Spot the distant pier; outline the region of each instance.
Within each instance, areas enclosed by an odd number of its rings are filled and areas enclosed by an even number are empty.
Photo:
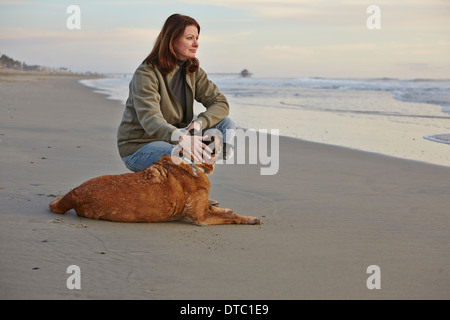
[[[208,76],[212,78],[248,78],[252,76],[252,72],[251,74],[247,69],[245,69],[238,73],[208,73]]]

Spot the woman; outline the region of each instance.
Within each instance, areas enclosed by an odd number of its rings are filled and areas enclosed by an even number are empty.
[[[198,41],[200,26],[193,18],[175,13],[167,19],[159,35],[151,52],[135,72],[129,86],[129,95],[118,131],[118,143],[119,153],[128,169],[135,172],[145,169],[165,154],[171,155],[176,146],[182,148],[185,156],[197,162],[203,161],[203,157],[210,157],[211,150],[203,141],[206,137],[199,135],[190,136],[189,131],[193,129],[199,131],[211,128],[219,130],[223,135],[225,159],[231,157],[235,123],[228,117],[229,107],[226,97],[221,94],[216,85],[209,81],[206,74],[199,66],[199,62],[195,56],[199,45]],[[193,121],[193,109],[194,99],[204,105],[206,109]]]

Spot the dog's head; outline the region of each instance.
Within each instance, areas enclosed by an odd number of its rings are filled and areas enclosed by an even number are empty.
[[[158,161],[154,163],[164,167],[173,166],[179,166],[183,168],[187,172],[196,176],[197,176],[199,170],[203,171],[205,174],[209,174],[213,172],[214,168],[214,163],[196,163],[192,162],[185,157],[173,156],[167,155],[163,155]]]
[[[221,133],[215,129],[207,129],[203,134],[203,142],[208,148],[212,150],[210,159],[204,152],[203,162],[194,161],[193,157],[189,157],[183,153],[183,149],[178,146],[177,145],[172,153],[172,161],[176,164],[186,163],[190,165],[195,175],[196,173],[196,168],[200,168],[204,173],[209,174],[213,171],[215,163],[219,158],[222,152],[223,141]],[[192,129],[190,132],[191,135],[200,135],[200,132],[194,132]]]

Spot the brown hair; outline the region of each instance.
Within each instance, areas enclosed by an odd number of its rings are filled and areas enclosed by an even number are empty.
[[[143,63],[147,63],[158,69],[161,73],[165,75],[171,72],[177,64],[178,59],[174,49],[174,44],[183,34],[186,27],[192,25],[196,26],[200,34],[200,27],[196,20],[188,16],[177,14],[172,14],[166,21],[160,33],[157,38],[154,46],[150,54],[144,59]],[[185,73],[190,74],[195,72],[199,66],[198,58],[188,59],[188,62],[184,64],[185,68]]]

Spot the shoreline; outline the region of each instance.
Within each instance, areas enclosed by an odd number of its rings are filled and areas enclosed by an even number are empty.
[[[261,176],[259,165],[218,165],[209,177],[211,182],[210,197],[219,201],[221,207],[233,208],[236,213],[262,218],[262,226],[220,226],[198,227],[182,222],[154,223],[119,223],[79,218],[72,210],[63,215],[52,214],[47,207],[50,202],[88,179],[101,175],[128,173],[118,154],[115,135],[122,113],[119,103],[94,92],[74,79],[48,78],[31,81],[0,82],[0,93],[4,99],[0,109],[0,240],[2,251],[0,266],[0,299],[87,299],[214,300],[387,299],[450,299],[449,185],[450,168],[280,136],[280,171],[275,175]],[[372,290],[367,287],[368,267],[376,264],[381,269],[381,290]],[[81,272],[81,289],[69,289],[66,284],[70,274],[66,272],[70,265],[79,265]]]

